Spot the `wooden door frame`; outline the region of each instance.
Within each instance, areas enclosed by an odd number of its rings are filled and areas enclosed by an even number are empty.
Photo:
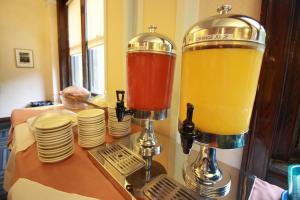
[[[66,4],[68,0],[61,0],[57,1],[57,22],[58,40],[58,44],[59,64],[60,88],[61,90],[68,86],[72,85],[71,66],[70,61],[69,50],[68,19],[68,9],[66,5]]]
[[[295,0],[282,1],[278,0],[263,0],[261,10],[261,22],[267,31],[266,49],[263,61],[253,113],[247,142],[244,150],[241,168],[240,169],[240,179],[238,200],[242,198],[246,190],[245,185],[246,180],[249,175],[254,175],[264,180],[266,179],[271,157],[277,155],[278,158],[286,160],[288,154],[280,155],[278,150],[283,151],[282,145],[287,148],[293,139],[294,131],[297,125],[296,121],[300,98],[300,90],[295,91],[295,88],[300,87],[300,70],[299,68],[300,64],[299,60],[292,60],[298,44],[294,44],[296,40],[295,35],[300,33],[293,32],[295,24],[299,28],[299,15],[296,11],[298,2]],[[285,149],[284,152],[289,152],[291,149]]]

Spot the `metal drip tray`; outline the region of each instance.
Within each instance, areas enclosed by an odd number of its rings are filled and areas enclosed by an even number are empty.
[[[171,140],[163,135],[159,135],[159,140],[165,149],[158,155],[154,156],[150,172],[149,174],[145,168],[145,162],[139,154],[139,132],[120,139],[113,144],[104,144],[95,148],[88,150],[88,155],[92,162],[115,187],[123,196],[127,200],[139,199],[168,200],[198,200],[205,199],[199,190],[194,191],[190,181],[187,180],[185,174],[183,172],[187,164],[188,166],[196,160],[198,152],[192,150],[189,156],[182,153],[181,146]],[[228,195],[222,198],[222,200],[229,200],[236,199],[236,195],[238,179],[238,171],[220,162],[219,161],[220,167],[226,168],[222,171],[230,171],[230,176],[232,180],[231,189]],[[214,191],[209,190],[210,196],[213,196]],[[150,173],[150,181],[146,179]],[[223,190],[221,192],[227,191],[227,187]]]
[[[191,190],[188,189],[176,181],[169,177],[165,175],[160,175],[154,179],[148,184],[145,186],[143,191],[145,196],[149,199],[154,199],[175,200],[193,200],[206,199],[201,197],[197,194]]]
[[[145,166],[145,161],[136,155],[130,150],[121,144],[115,144],[106,148],[98,149],[98,153],[107,161],[118,170],[118,172],[125,176],[126,176]]]

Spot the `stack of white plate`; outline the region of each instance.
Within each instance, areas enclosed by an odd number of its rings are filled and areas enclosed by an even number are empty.
[[[37,144],[38,156],[40,161],[49,163],[61,161],[61,160],[65,159],[74,153],[74,144],[73,133],[71,128],[72,122],[69,117],[63,116],[56,116],[54,117],[49,117],[40,119],[35,122],[36,140]]]
[[[86,148],[90,148],[103,144],[105,141],[105,134],[106,130],[105,121],[105,114],[104,110],[98,109],[87,109],[89,110],[85,110],[78,112],[78,144],[82,147]]]
[[[128,135],[131,131],[131,117],[132,116],[128,115],[124,117],[122,122],[118,122],[118,120],[116,116],[116,113],[115,108],[109,107],[108,110],[108,120],[109,134],[112,136],[117,138],[122,137]]]

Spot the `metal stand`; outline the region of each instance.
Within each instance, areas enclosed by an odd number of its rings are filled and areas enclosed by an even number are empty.
[[[201,144],[199,153],[197,159],[193,162],[187,164],[184,171],[184,178],[187,186],[201,195],[206,197],[215,198],[225,196],[229,193],[231,183],[230,176],[225,170],[221,170],[218,165],[216,158],[216,149],[212,148],[205,144]]]
[[[225,170],[221,170],[218,165],[216,158],[216,148],[229,149],[240,148],[244,146],[245,142],[245,134],[235,134],[231,135],[217,134],[201,132],[196,128],[192,120],[194,107],[191,103],[187,103],[187,112],[185,121],[179,123],[179,132],[181,136],[181,143],[182,149],[185,154],[189,154],[192,147],[194,141],[198,142],[200,146],[200,150],[198,156],[196,160],[188,163],[184,169],[184,178],[186,185],[203,196],[206,197],[214,198],[226,196],[229,192],[231,183],[230,176]]]
[[[139,154],[143,157],[146,163],[145,168],[145,170],[146,174],[145,174],[147,183],[151,178],[151,169],[153,156],[156,155],[160,154],[162,149],[162,146],[157,144],[157,140],[155,135],[153,125],[153,121],[149,119],[148,118],[145,122],[145,126],[144,126],[140,136],[137,141],[139,150]]]

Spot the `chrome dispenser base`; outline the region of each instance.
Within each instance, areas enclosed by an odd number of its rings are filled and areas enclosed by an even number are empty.
[[[200,144],[200,151],[196,160],[192,163],[188,162],[184,168],[183,175],[187,187],[203,196],[211,198],[216,198],[225,196],[229,193],[231,184],[231,179],[229,173],[225,170],[221,170],[218,165],[216,158],[216,149],[212,148],[205,144]]]
[[[157,143],[157,139],[155,135],[153,125],[153,121],[149,119],[147,119],[143,128],[143,130],[137,140],[138,145],[137,146],[139,154],[143,157],[146,163],[145,168],[146,172],[148,172],[146,175],[146,181],[150,181],[151,177],[151,169],[153,156],[156,155],[160,154],[162,149],[162,145],[158,145]]]
[[[150,120],[163,120],[167,118],[168,114],[168,109],[161,109],[163,110],[153,111],[148,111],[138,110],[134,110],[133,115],[133,116],[135,119]]]
[[[140,135],[138,139],[137,138],[137,142],[139,145],[139,151],[140,155],[144,157],[148,157],[160,154],[161,150],[162,150],[162,146],[157,144],[158,143],[155,134],[153,126],[153,121],[148,119],[147,121],[146,119],[144,126],[143,125],[143,130]]]

